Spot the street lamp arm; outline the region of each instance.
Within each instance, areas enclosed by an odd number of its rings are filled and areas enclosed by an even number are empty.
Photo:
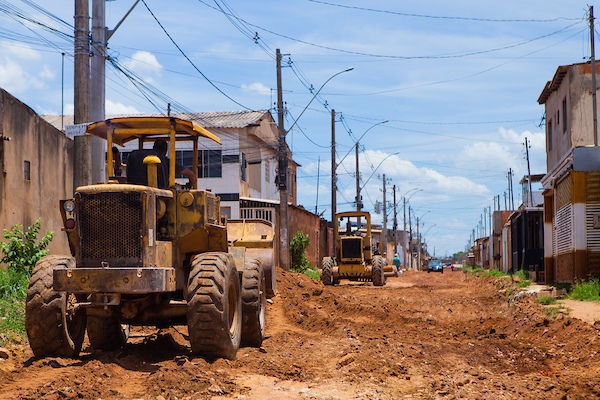
[[[377,170],[382,164],[385,160],[392,156],[397,155],[401,152],[400,151],[390,154],[383,159],[374,169],[372,173],[362,186],[361,185],[361,190],[364,189],[364,188],[369,181],[374,175]]]
[[[302,111],[291,126],[286,131],[290,131],[296,124],[300,118],[314,100],[326,84],[332,79],[338,75],[342,74],[343,73],[348,72],[353,70],[353,68],[349,68],[335,74],[326,80],[321,86],[315,93],[309,102]]]
[[[377,123],[368,128],[360,137],[361,138],[357,139],[356,143],[360,142],[360,141],[366,134],[369,131],[373,128],[381,124],[383,124],[389,122],[388,120],[384,120]],[[352,149],[352,147],[348,152],[338,163],[339,166],[350,153],[351,153]]]

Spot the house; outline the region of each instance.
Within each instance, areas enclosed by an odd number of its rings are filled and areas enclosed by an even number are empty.
[[[572,282],[577,279],[584,279],[590,276],[600,277],[600,149],[594,134],[593,123],[594,119],[592,93],[598,89],[592,87],[592,71],[590,62],[559,66],[552,79],[545,86],[538,99],[538,103],[545,106],[546,128],[547,173],[542,179],[544,200],[543,204],[544,226],[544,263],[547,282]],[[600,71],[600,65],[596,64],[595,69],[597,75]]]

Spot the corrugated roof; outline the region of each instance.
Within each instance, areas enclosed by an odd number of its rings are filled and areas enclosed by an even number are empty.
[[[258,124],[265,114],[269,113],[269,110],[257,110],[255,111],[219,111],[191,113],[181,113],[173,114],[174,117],[191,120],[198,123],[203,127],[208,129],[213,128],[243,128],[251,125]],[[42,118],[60,130],[65,125],[73,124],[73,115],[43,115]],[[161,114],[150,114],[128,115],[126,116],[165,116]],[[122,117],[126,115],[107,115],[106,118]]]

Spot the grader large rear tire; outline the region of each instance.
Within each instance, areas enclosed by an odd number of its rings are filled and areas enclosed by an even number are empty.
[[[232,257],[228,253],[214,252],[196,255],[192,261],[190,274],[188,282],[187,309],[187,318],[189,339],[193,353],[201,355],[209,359],[224,358],[234,360],[241,341],[242,317],[240,284],[237,271]]]
[[[385,285],[386,281],[384,269],[384,261],[382,256],[374,256],[372,260],[372,281],[374,286],[381,286]]]
[[[111,317],[90,316],[87,317],[87,332],[90,343],[95,349],[106,351],[111,351],[116,350],[124,346],[128,338],[130,329],[129,325],[121,325],[118,319]]]
[[[330,257],[324,257],[322,261],[321,281],[322,281],[324,285],[333,285],[334,283],[333,271],[334,263],[332,258]]]
[[[245,265],[242,277],[242,286],[241,290],[242,302],[242,337],[241,345],[247,347],[260,347],[264,339],[265,335],[266,307],[266,284],[264,271],[260,262],[254,259],[246,259]]]
[[[57,292],[53,290],[53,270],[57,267],[75,268],[75,260],[69,256],[46,256],[39,260],[32,273],[29,283],[26,300],[25,326],[31,349],[36,357],[62,357],[75,358],[80,353],[85,334],[86,324],[86,317],[85,310],[81,308],[76,309],[73,304],[78,300],[73,293]]]

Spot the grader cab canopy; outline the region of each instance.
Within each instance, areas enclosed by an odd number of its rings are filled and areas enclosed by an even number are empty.
[[[107,141],[107,148],[111,149],[114,143],[121,146],[133,140],[138,140],[138,149],[143,149],[144,142],[153,142],[160,139],[166,140],[169,144],[170,152],[168,156],[171,164],[169,168],[168,187],[173,186],[175,181],[175,169],[176,149],[175,142],[180,141],[191,141],[193,145],[193,170],[198,171],[198,138],[204,137],[220,144],[220,140],[217,136],[193,121],[172,117],[122,117],[109,119],[90,124],[87,129],[87,133]],[[109,178],[114,175],[113,166],[113,152],[107,151],[107,165]],[[197,182],[193,182],[191,187],[196,188]]]

